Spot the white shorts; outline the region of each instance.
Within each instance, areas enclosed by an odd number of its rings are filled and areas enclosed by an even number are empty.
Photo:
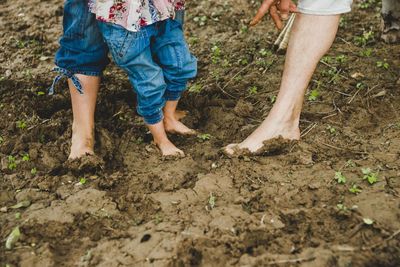
[[[351,11],[352,0],[299,0],[297,5],[299,12],[303,14],[318,15],[336,15],[346,13]]]

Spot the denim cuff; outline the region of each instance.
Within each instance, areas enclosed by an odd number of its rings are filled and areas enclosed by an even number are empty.
[[[158,111],[158,112],[151,115],[149,115],[143,116],[145,123],[149,125],[153,125],[158,123],[162,121],[164,117],[162,110]]]
[[[64,68],[56,67],[51,71],[59,73],[58,74],[54,79],[52,84],[48,91],[49,91],[49,95],[53,95],[55,91],[55,87],[58,82],[64,77],[71,79],[72,82],[75,87],[80,94],[83,94],[83,88],[81,83],[76,74],[80,74],[88,76],[94,76],[98,77],[102,74],[99,72],[84,71],[74,70],[68,70]]]
[[[184,90],[180,91],[172,91],[166,90],[164,94],[164,97],[165,101],[177,101],[181,98],[182,92]]]

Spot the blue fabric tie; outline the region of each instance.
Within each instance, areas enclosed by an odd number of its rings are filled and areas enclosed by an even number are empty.
[[[61,78],[66,77],[70,79],[77,90],[80,94],[83,94],[83,89],[80,81],[76,75],[70,71],[67,70],[62,68],[57,67],[53,69],[53,71],[59,73],[54,79],[52,84],[50,88],[49,89],[49,95],[53,95],[55,91],[55,87]]]

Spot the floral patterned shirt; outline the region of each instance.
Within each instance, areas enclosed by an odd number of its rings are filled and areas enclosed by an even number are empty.
[[[97,19],[106,22],[114,23],[120,25],[130,31],[139,31],[141,27],[152,24],[159,21],[165,20],[174,16],[176,10],[180,10],[184,9],[184,0],[89,0],[89,8],[92,13],[96,14]]]

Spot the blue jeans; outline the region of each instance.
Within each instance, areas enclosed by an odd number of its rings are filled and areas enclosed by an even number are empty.
[[[181,23],[173,19],[169,19],[164,21],[159,22],[143,27],[140,31],[136,32],[129,31],[118,25],[110,23],[98,22],[99,27],[114,59],[115,63],[127,73],[130,81],[137,95],[138,102],[137,111],[144,119],[147,124],[155,124],[159,122],[163,119],[163,114],[162,109],[167,101],[176,101],[180,99],[182,93],[186,88],[188,80],[195,77],[197,73],[197,59],[191,54],[185,41]]]
[[[55,58],[55,63],[57,67],[53,70],[59,73],[54,80],[49,92],[50,94],[54,93],[55,86],[62,77],[66,77],[71,79],[78,92],[83,93],[83,89],[80,82],[74,74],[81,74],[91,76],[100,76],[109,63],[108,54],[109,50],[98,27],[95,15],[90,12],[88,8],[88,0],[64,0],[63,35],[60,40],[60,47],[56,53]],[[176,18],[183,21],[184,11],[177,11]]]

